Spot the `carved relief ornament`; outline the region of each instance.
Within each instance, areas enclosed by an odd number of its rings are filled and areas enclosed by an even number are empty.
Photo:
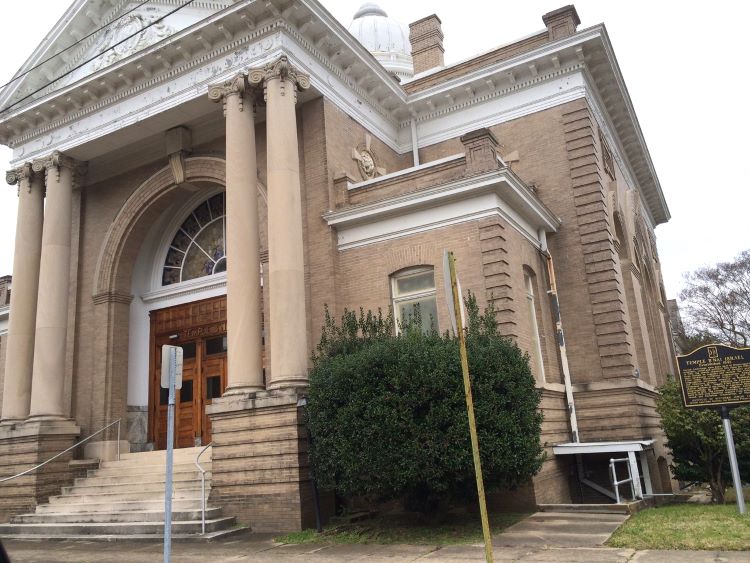
[[[209,86],[208,91],[208,95],[209,99],[215,102],[222,102],[224,114],[226,115],[226,98],[231,95],[239,95],[239,107],[240,111],[244,111],[244,102],[245,94],[249,89],[245,74],[240,73],[232,78],[219,84]]]
[[[80,181],[87,171],[87,164],[83,163],[65,155],[58,151],[54,151],[53,153],[46,157],[33,162],[32,167],[33,171],[37,173],[46,171],[48,179],[50,171],[56,173],[56,181],[60,181],[60,172],[61,168],[67,168],[71,170],[73,183],[74,185]]]
[[[352,159],[357,161],[359,171],[364,181],[372,179],[376,177],[385,175],[387,172],[385,168],[378,166],[377,158],[371,147],[372,137],[367,133],[365,136],[365,142],[352,149]]]
[[[264,98],[267,102],[267,82],[277,79],[281,80],[280,91],[282,96],[286,95],[286,87],[287,83],[291,83],[296,102],[296,97],[297,91],[306,89],[310,87],[310,79],[308,75],[300,72],[290,64],[287,56],[283,55],[274,62],[266,64],[262,69],[250,69],[248,77],[248,82],[252,85],[263,85]]]

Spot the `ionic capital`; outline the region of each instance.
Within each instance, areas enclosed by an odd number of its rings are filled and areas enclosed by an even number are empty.
[[[244,111],[244,96],[248,88],[247,79],[244,73],[240,73],[232,78],[219,84],[209,86],[208,91],[208,95],[209,99],[215,102],[222,102],[225,116],[226,114],[226,98],[232,95],[239,95],[239,107],[240,111]]]
[[[267,102],[267,83],[272,80],[281,79],[281,85],[280,92],[283,97],[286,93],[286,83],[291,84],[295,99],[297,91],[306,89],[310,87],[310,80],[309,76],[297,70],[290,64],[287,56],[283,55],[274,62],[266,64],[262,69],[250,69],[248,76],[248,81],[250,85],[263,85],[264,91],[264,98]]]
[[[32,175],[32,164],[27,162],[22,165],[18,168],[12,169],[6,172],[6,182],[11,185],[19,184],[23,180],[29,180]]]
[[[48,179],[50,171],[56,174],[56,180],[59,181],[60,177],[60,169],[67,168],[71,170],[74,183],[80,181],[80,178],[85,175],[87,168],[86,164],[65,155],[58,151],[55,151],[51,154],[44,158],[34,161],[32,167],[33,171],[38,173],[46,171]]]

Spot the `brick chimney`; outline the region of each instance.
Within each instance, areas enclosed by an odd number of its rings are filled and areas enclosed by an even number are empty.
[[[581,23],[574,5],[568,5],[542,15],[542,19],[548,30],[549,40],[552,41],[572,35],[576,32],[577,26]]]
[[[441,27],[441,21],[437,15],[433,14],[409,24],[410,32],[410,39],[414,69],[414,73],[417,74],[433,68],[444,66],[444,58],[443,35]]]

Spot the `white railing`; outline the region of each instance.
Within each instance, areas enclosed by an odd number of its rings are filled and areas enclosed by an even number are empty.
[[[205,476],[207,472],[199,463],[200,458],[207,449],[212,446],[212,442],[211,442],[203,448],[196,457],[195,464],[198,469],[201,473],[201,522],[202,534],[205,534],[205,523],[206,519],[205,516],[206,505],[205,486]]]
[[[616,499],[616,503],[620,504],[621,502],[619,490],[619,486],[626,483],[630,483],[631,489],[631,495],[634,500],[636,498],[634,484],[629,461],[629,458],[610,458],[610,472]],[[616,471],[616,463],[622,463],[625,462],[628,472],[628,478],[623,480],[618,481]]]
[[[6,482],[30,473],[44,466],[93,438],[113,426],[117,424],[117,460],[120,461],[120,425],[121,419],[117,419],[101,429],[66,449],[40,464],[20,473],[0,479],[0,483]]]

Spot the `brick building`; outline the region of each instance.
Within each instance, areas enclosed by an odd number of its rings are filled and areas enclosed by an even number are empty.
[[[157,453],[131,454],[116,462],[117,452],[163,450],[166,442],[166,397],[159,385],[161,344],[180,344],[185,352],[184,382],[177,403],[176,443],[191,466],[199,447],[212,442],[210,504],[257,530],[291,530],[309,524],[312,512],[305,434],[297,402],[305,393],[309,355],[320,334],[326,304],[330,309],[394,307],[397,317],[419,302],[443,330],[450,326],[443,288],[443,250],[456,253],[463,288],[495,304],[503,331],[527,351],[543,398],[543,443],[550,456],[527,487],[502,496],[506,505],[577,502],[612,497],[605,460],[620,451],[638,475],[636,495],[672,491],[667,454],[654,406],[657,388],[673,370],[673,351],[653,228],[669,219],[669,212],[604,25],[582,28],[572,5],[543,15],[544,30],[457,64],[444,66],[441,20],[433,14],[404,28],[373,3],[363,5],[348,28],[336,21],[317,0],[214,0],[181,7],[176,2],[155,1],[134,10],[118,0],[102,0],[96,8],[77,0],[20,71],[25,74],[0,93],[0,141],[15,150],[8,181],[19,189],[19,212],[9,333],[0,341],[4,355],[0,439],[0,476],[19,472],[121,418],[119,441],[114,427],[41,470],[4,485],[0,505],[5,516],[42,505],[89,462],[147,464]],[[55,501],[80,506],[90,484],[84,478]],[[49,62],[42,62],[69,43],[76,46]]]

